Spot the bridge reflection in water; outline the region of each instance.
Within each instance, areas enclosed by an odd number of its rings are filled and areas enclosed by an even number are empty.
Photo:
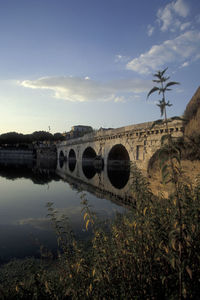
[[[103,162],[94,160],[92,153],[90,150],[83,155],[85,155],[82,163],[77,161],[72,150],[68,160],[61,156],[58,161],[41,159],[33,160],[32,158],[24,159],[10,158],[6,160],[0,158],[0,164],[1,170],[0,175],[4,176],[7,178],[17,178],[23,177],[32,179],[35,182],[42,184],[52,180],[58,180],[59,177],[66,181],[75,189],[79,191],[87,191],[101,199],[107,199],[121,206],[126,205],[131,206],[135,203],[131,193],[130,166],[129,161],[119,160],[111,152],[110,163],[105,166]]]
[[[72,153],[70,161],[65,159],[58,161],[50,159],[19,159],[19,157],[9,158],[0,158],[0,182],[1,186],[0,205],[1,216],[0,225],[0,263],[8,260],[12,257],[18,258],[22,258],[26,256],[38,256],[38,245],[32,244],[32,237],[37,238],[40,243],[52,251],[56,251],[57,243],[49,221],[47,217],[47,213],[46,202],[53,202],[58,214],[59,218],[64,215],[70,220],[70,225],[78,238],[83,239],[87,239],[91,231],[85,231],[85,223],[81,212],[83,207],[80,203],[81,201],[78,191],[85,191],[88,200],[93,209],[101,220],[110,219],[114,218],[116,212],[124,213],[130,207],[129,190],[128,191],[130,173],[129,170],[124,170],[124,175],[117,175],[117,172],[123,167],[116,165],[109,169],[101,163],[92,164],[87,159],[84,165],[80,165],[74,159]],[[121,182],[119,178],[123,178],[123,185]],[[111,173],[114,172],[115,176]]]
[[[132,206],[134,202],[131,191],[130,168],[130,162],[122,161],[115,159],[112,160],[112,163],[105,165],[105,167],[103,163],[97,163],[93,160],[85,157],[82,163],[76,161],[73,156],[72,158],[67,160],[63,158],[58,160],[56,172],[62,179],[66,181],[77,190],[87,191],[93,194],[99,198],[104,198],[112,201],[118,204],[123,205]]]

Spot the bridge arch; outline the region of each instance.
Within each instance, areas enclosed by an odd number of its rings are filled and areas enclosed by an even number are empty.
[[[76,166],[76,154],[74,150],[74,149],[71,148],[69,152],[68,159],[68,163],[69,169],[72,173],[73,172]]]
[[[112,186],[118,189],[121,189],[125,187],[128,182],[130,175],[130,159],[129,154],[126,148],[121,144],[115,144],[111,149],[108,155],[107,164],[107,174],[109,179]]]
[[[93,163],[97,155],[96,154],[95,150],[90,146],[88,146],[84,151],[82,155],[82,169],[83,173],[87,179],[91,179],[95,176],[96,172],[95,168]]]
[[[126,148],[121,144],[117,144],[115,145],[111,148],[111,149],[108,154],[107,162],[108,164],[111,163],[118,161],[118,162],[121,161],[128,162],[129,164],[130,160],[129,154]]]
[[[71,148],[69,152],[68,159],[71,160],[76,160],[76,155],[74,149]]]
[[[90,146],[86,148],[83,153],[82,158],[82,162],[86,161],[87,160],[91,160],[95,159],[97,155],[95,151],[92,147],[90,147]]]
[[[60,168],[62,168],[64,164],[65,157],[63,151],[61,150],[59,154],[59,162]]]
[[[63,160],[62,159],[64,160],[64,152],[61,150],[59,154],[59,160]]]
[[[158,150],[154,152],[148,161],[147,170],[147,174],[151,175],[150,174],[155,167],[157,167],[158,162],[159,158],[159,154],[160,150]]]

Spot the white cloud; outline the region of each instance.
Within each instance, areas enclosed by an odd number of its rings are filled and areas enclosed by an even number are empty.
[[[185,18],[187,17],[189,13],[189,9],[188,5],[183,1],[185,0],[177,0],[169,3],[163,8],[160,8],[157,13],[157,20],[161,27],[162,32],[163,31],[167,31],[169,28],[171,31],[175,31],[176,29],[180,29],[182,23],[179,18]]]
[[[187,28],[189,28],[191,26],[191,22],[184,22],[186,23],[182,23],[180,26],[180,30],[183,31]]]
[[[197,58],[200,51],[200,32],[196,31],[187,31],[174,39],[165,41],[161,44],[152,46],[149,51],[132,60],[127,64],[127,68],[141,74],[147,74],[167,64],[172,63],[184,63],[185,60],[193,60],[195,56]]]
[[[165,8],[161,9],[159,9],[157,15],[159,23],[162,25],[161,28],[162,31],[166,31],[170,25],[172,21],[172,15],[169,3]]]
[[[126,102],[126,101],[125,97],[121,96],[119,96],[115,98],[114,101],[114,102],[118,103],[116,102],[121,102],[122,103]]]
[[[115,61],[117,62],[121,60],[123,56],[119,54],[118,54],[116,55],[115,56]]]
[[[179,16],[184,17],[188,16],[189,12],[189,8],[186,3],[182,0],[177,0],[176,2],[172,2],[172,6],[174,10]]]
[[[126,56],[120,54],[116,54],[118,55],[115,55],[115,61],[116,63],[120,62],[124,63],[128,61],[130,58]]]
[[[147,32],[148,36],[152,36],[152,35],[154,31],[154,27],[152,25],[148,25],[147,28]]]
[[[183,68],[189,66],[189,62],[187,61],[183,63],[180,67],[181,68]]]
[[[137,93],[147,92],[151,86],[151,81],[147,80],[135,79],[128,79],[112,81],[107,83],[100,83],[92,80],[88,77],[83,79],[78,77],[45,77],[34,80],[27,80],[20,82],[20,85],[27,88],[38,89],[44,89],[53,91],[53,96],[58,99],[62,99],[73,102],[100,101],[104,101],[125,102],[126,98],[134,95]]]

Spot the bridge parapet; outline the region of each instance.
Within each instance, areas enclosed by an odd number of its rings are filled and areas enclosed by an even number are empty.
[[[157,125],[156,125],[152,128],[154,122],[145,122],[147,123],[136,124],[114,129],[109,129],[107,130],[103,129],[87,134],[82,137],[71,139],[60,143],[59,146],[60,147],[68,145],[82,144],[83,143],[92,142],[102,140],[107,140],[115,138],[121,138],[125,136],[128,137],[143,137],[155,135],[160,134],[164,135],[167,131],[166,132],[166,127],[164,123]],[[179,120],[175,120],[170,122],[168,126],[171,133],[179,132],[183,132],[183,122]]]

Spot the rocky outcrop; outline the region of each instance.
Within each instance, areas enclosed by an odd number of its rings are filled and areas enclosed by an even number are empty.
[[[200,87],[199,87],[188,104],[186,108],[184,113],[184,117],[186,121],[185,126],[185,130],[184,130],[186,139],[187,138],[194,138],[200,136]]]

